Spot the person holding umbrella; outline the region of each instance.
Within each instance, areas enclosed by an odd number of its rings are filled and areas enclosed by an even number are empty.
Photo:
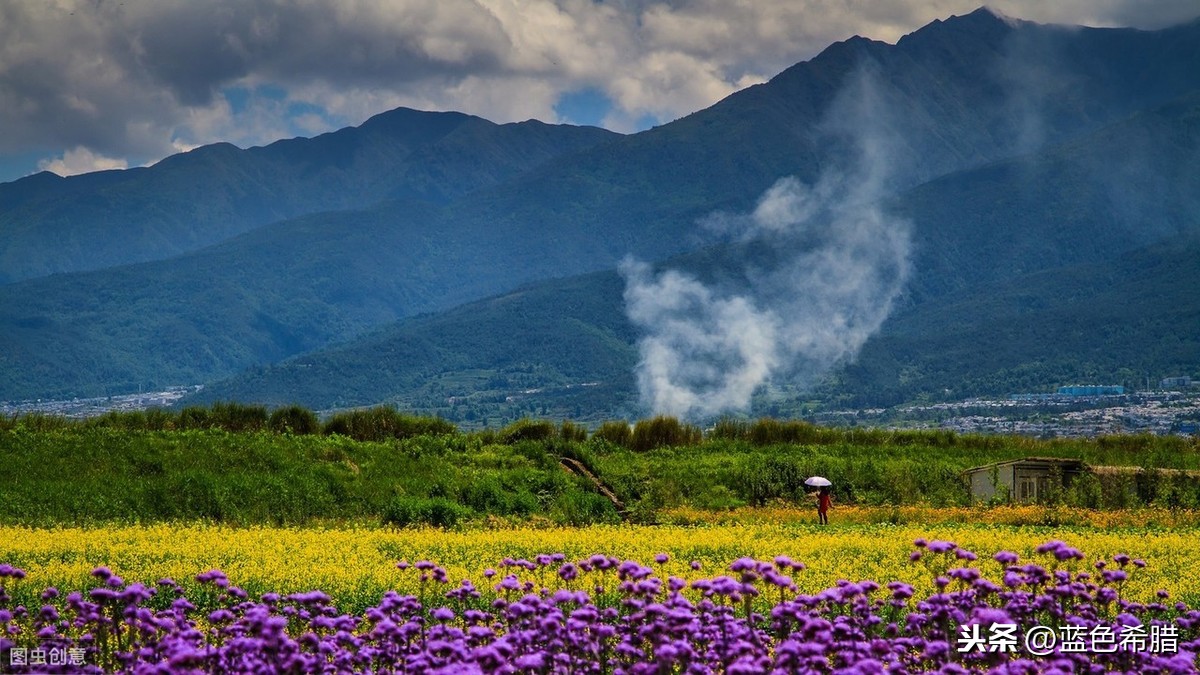
[[[806,480],[804,484],[815,487],[818,487],[817,502],[818,515],[820,524],[825,525],[829,524],[827,514],[832,502],[832,497],[830,488],[832,484],[829,480],[819,476],[813,476]]]

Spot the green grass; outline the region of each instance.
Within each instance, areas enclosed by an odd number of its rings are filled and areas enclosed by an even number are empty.
[[[964,436],[946,432],[831,429],[800,422],[723,421],[705,437],[694,427],[663,417],[630,425],[612,421],[591,436],[579,425],[527,419],[498,430],[464,433],[443,420],[408,416],[386,407],[340,414],[320,425],[302,408],[271,412],[252,406],[222,403],[209,408],[115,414],[80,422],[40,415],[0,420],[0,523],[34,525],[200,520],[241,524],[297,525],[335,521],[404,525],[423,523],[446,526],[493,517],[575,524],[618,521],[622,516],[591,479],[566,469],[560,459],[574,459],[615,493],[625,507],[626,519],[655,523],[662,508],[718,509],[806,501],[804,479],[813,474],[831,478],[840,504],[954,506],[970,502],[961,472],[968,467],[1027,456],[1075,457],[1089,464],[1181,469],[1200,469],[1200,446],[1178,437],[1126,436],[1054,441],[1002,436]],[[1057,498],[1065,505],[1119,507],[1143,505],[1200,508],[1200,481],[1179,476],[1167,478],[1150,471],[1130,485],[1080,481]]]
[[[306,524],[333,519],[405,525],[415,521],[449,525],[462,519],[491,515],[521,517],[542,516],[562,523],[617,521],[617,513],[587,481],[564,472],[546,445],[525,442],[511,446],[485,443],[478,436],[418,436],[381,442],[357,441],[344,436],[278,434],[266,431],[236,433],[218,429],[142,431],[83,426],[50,430],[31,430],[19,425],[0,434],[0,522],[41,526],[111,522],[145,522],[195,519],[242,524]],[[449,503],[458,507],[452,515],[433,507]]]

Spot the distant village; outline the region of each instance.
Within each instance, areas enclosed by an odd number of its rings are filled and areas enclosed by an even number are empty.
[[[820,413],[815,416],[818,422],[843,425],[852,420],[855,425],[913,429],[944,429],[966,434],[1014,434],[1040,438],[1072,438],[1119,434],[1140,434],[1197,436],[1200,432],[1200,384],[1186,375],[1161,379],[1157,389],[1131,392],[1121,385],[1072,385],[1059,387],[1054,393],[1024,393],[997,399],[975,399],[882,409]]]
[[[1130,392],[1120,385],[1072,385],[1060,387],[1053,393],[1028,393],[993,399],[978,398],[959,401],[881,408],[819,412],[811,416],[813,422],[835,426],[862,426],[898,429],[943,429],[965,434],[1013,434],[1041,438],[1070,438],[1120,434],[1139,434],[1200,436],[1200,382],[1182,376],[1162,379],[1155,390]],[[116,411],[130,411],[169,407],[188,395],[203,389],[203,385],[174,386],[160,391],[104,397],[0,402],[0,416],[46,414],[81,419]]]
[[[37,399],[7,402],[0,402],[0,415],[11,416],[33,414],[45,414],[77,419],[92,417],[115,411],[132,411],[170,407],[185,396],[203,389],[203,384],[190,386],[175,386],[159,391],[101,397],[63,399],[59,400]]]

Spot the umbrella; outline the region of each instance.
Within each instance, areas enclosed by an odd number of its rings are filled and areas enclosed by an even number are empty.
[[[814,476],[805,480],[805,485],[816,487],[823,487],[832,485],[831,481],[823,477],[818,476]]]

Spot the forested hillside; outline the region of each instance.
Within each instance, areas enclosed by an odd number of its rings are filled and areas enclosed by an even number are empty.
[[[181,242],[179,251],[222,240],[176,257],[88,272],[61,274],[0,285],[0,399],[108,394],[187,383],[210,383],[252,368],[243,385],[213,386],[209,391],[252,397],[283,392],[316,406],[388,400],[427,401],[593,381],[620,383],[601,399],[607,407],[626,400],[636,337],[622,321],[620,287],[611,272],[581,306],[604,307],[587,315],[547,306],[530,311],[544,323],[524,359],[507,352],[506,335],[529,336],[530,330],[488,328],[496,344],[468,337],[505,315],[455,307],[526,286],[529,295],[547,280],[612,269],[627,256],[737,280],[720,265],[750,254],[719,242],[704,224],[714,215],[746,213],[781,176],[809,183],[831,175],[871,174],[880,208],[912,226],[911,273],[881,340],[909,313],[931,311],[1040,273],[1053,274],[1083,264],[1116,264],[1128,252],[1195,231],[1198,207],[1196,93],[1200,88],[1200,21],[1158,31],[1056,27],[1016,21],[981,10],[928,25],[892,45],[856,38],[832,45],[818,56],[678,121],[630,136],[530,123],[499,126],[461,115],[396,111],[335,134],[244,151],[218,145],[164,160],[154,168],[57,180],[41,175],[0,187],[4,215],[29,214],[4,225],[9,245],[35,225],[56,237],[67,261],[75,250],[99,266],[111,264],[104,247],[128,240]],[[330,344],[344,355],[363,345],[410,332],[392,348],[424,359],[405,359],[393,379],[339,369],[346,387],[267,384],[274,363],[321,363]],[[34,217],[36,209],[66,208],[77,201],[98,207],[60,232]],[[887,400],[929,389],[972,390],[953,368],[934,379],[886,394]],[[491,373],[436,389],[408,385],[465,370]],[[895,389],[881,373],[834,397]],[[167,213],[164,230],[137,213]],[[71,234],[85,230],[105,241],[102,246]],[[38,255],[13,252],[10,259],[33,264]],[[1111,302],[1133,309],[1116,285]],[[392,322],[448,310],[391,328]],[[589,391],[578,406],[600,405]],[[170,246],[129,258],[162,256]],[[1165,360],[1186,363],[1184,348]],[[574,354],[571,366],[554,355]]]

